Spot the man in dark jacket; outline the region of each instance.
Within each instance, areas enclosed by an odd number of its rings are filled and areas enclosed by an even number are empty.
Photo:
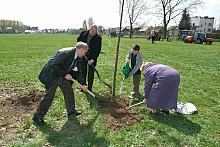
[[[89,47],[89,49],[86,55],[86,57],[82,58],[81,62],[80,63],[80,67],[82,71],[83,82],[80,84],[86,85],[87,68],[87,64],[89,64],[88,71],[88,90],[92,91],[93,82],[94,78],[94,69],[97,63],[97,59],[101,51],[102,39],[97,33],[97,27],[96,25],[92,25],[88,31],[84,31],[81,33],[77,39],[77,42],[81,41],[87,43]]]
[[[40,125],[44,125],[46,124],[43,119],[43,118],[46,114],[54,98],[57,87],[58,88],[59,86],[64,96],[65,103],[68,115],[68,117],[77,116],[81,114],[75,110],[75,106],[74,95],[72,87],[72,83],[71,81],[74,76],[77,80],[79,76],[77,63],[78,57],[81,58],[85,55],[88,50],[88,46],[87,44],[82,42],[78,42],[75,47],[64,48],[58,51],[48,62],[44,67],[41,72],[39,76],[40,81],[45,85],[46,93],[44,97],[42,99],[33,118],[33,120],[36,124]],[[84,86],[80,87],[85,91],[86,90]]]

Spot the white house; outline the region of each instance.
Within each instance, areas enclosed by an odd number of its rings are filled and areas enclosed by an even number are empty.
[[[197,30],[196,31],[196,32],[209,33],[213,33],[214,17],[210,17],[206,16],[202,17],[198,16],[194,16],[196,17],[191,17],[191,21],[193,29]]]

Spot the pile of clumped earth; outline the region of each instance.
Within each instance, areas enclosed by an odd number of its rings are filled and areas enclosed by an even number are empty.
[[[140,119],[139,114],[136,109],[128,109],[127,111],[126,107],[128,106],[128,102],[125,100],[121,98],[114,98],[110,96],[103,96],[98,102],[99,107],[101,111],[104,115],[104,120],[105,126],[115,131],[133,124],[138,122]]]
[[[10,83],[5,85],[0,89],[1,93],[0,98],[0,139],[6,139],[11,138],[9,139],[17,138],[17,129],[21,124],[23,120],[26,116],[30,117],[35,111],[41,99],[45,93],[42,91],[34,89],[29,92],[19,92],[19,90],[15,90],[12,85],[16,83]],[[106,95],[101,97],[98,101],[99,110],[102,112],[104,120],[104,125],[114,131],[121,129],[138,122],[140,119],[139,115],[136,109],[131,109],[127,110],[128,102],[121,98],[114,98],[110,95]],[[22,87],[27,87],[27,85],[20,84],[15,86]]]

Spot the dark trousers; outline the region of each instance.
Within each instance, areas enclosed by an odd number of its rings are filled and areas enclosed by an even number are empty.
[[[139,89],[140,84],[141,74],[137,74],[135,75],[134,73],[133,78],[133,88],[134,96],[138,96],[140,94]]]
[[[72,87],[72,82],[67,80],[63,78],[60,78],[53,86],[47,89],[46,87],[46,93],[42,99],[37,109],[37,111],[34,116],[39,118],[43,118],[46,114],[48,112],[49,108],[53,102],[56,91],[56,90],[59,86],[64,96],[65,103],[68,115],[76,111],[75,109],[75,105],[74,94]]]
[[[84,59],[82,61],[81,59],[80,66],[82,75],[82,79],[83,79],[81,84],[86,85],[87,85],[89,90],[92,90],[92,88],[94,80],[94,69],[96,65],[96,61],[93,61],[95,62],[91,65],[89,65],[88,66],[87,61],[88,60]],[[86,83],[86,76],[88,79],[88,86]],[[87,71],[88,73],[88,78],[87,75]]]

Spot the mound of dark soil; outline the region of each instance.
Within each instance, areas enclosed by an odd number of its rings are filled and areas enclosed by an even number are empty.
[[[0,113],[0,139],[9,138],[15,138],[16,136],[16,129],[21,123],[24,117],[27,116],[32,115],[38,105],[40,100],[44,94],[44,92],[43,91],[35,90],[34,89],[30,92],[26,93],[23,92],[23,93],[16,91],[14,91],[9,88],[5,88],[0,90],[4,93],[2,93],[0,101],[0,108],[1,106]]]
[[[21,124],[25,117],[33,115],[41,99],[45,93],[41,91],[34,89],[29,92],[19,92],[22,91],[27,91],[21,88],[29,86],[30,87],[31,85],[16,83],[7,83],[7,85],[3,85],[0,89],[0,108],[1,106],[0,113],[0,139],[9,139],[17,138],[17,129]],[[114,98],[108,95],[102,97],[98,100],[99,110],[103,113],[105,126],[115,131],[133,124],[137,123],[140,119],[139,115],[135,108],[127,110],[128,102],[120,98]],[[16,89],[13,87],[19,87]]]
[[[102,113],[104,114],[104,120],[105,126],[115,131],[133,124],[137,123],[140,119],[139,114],[135,108],[127,110],[126,107],[128,106],[128,102],[124,100],[121,98],[114,98],[110,96],[103,96],[98,102],[98,104]]]

